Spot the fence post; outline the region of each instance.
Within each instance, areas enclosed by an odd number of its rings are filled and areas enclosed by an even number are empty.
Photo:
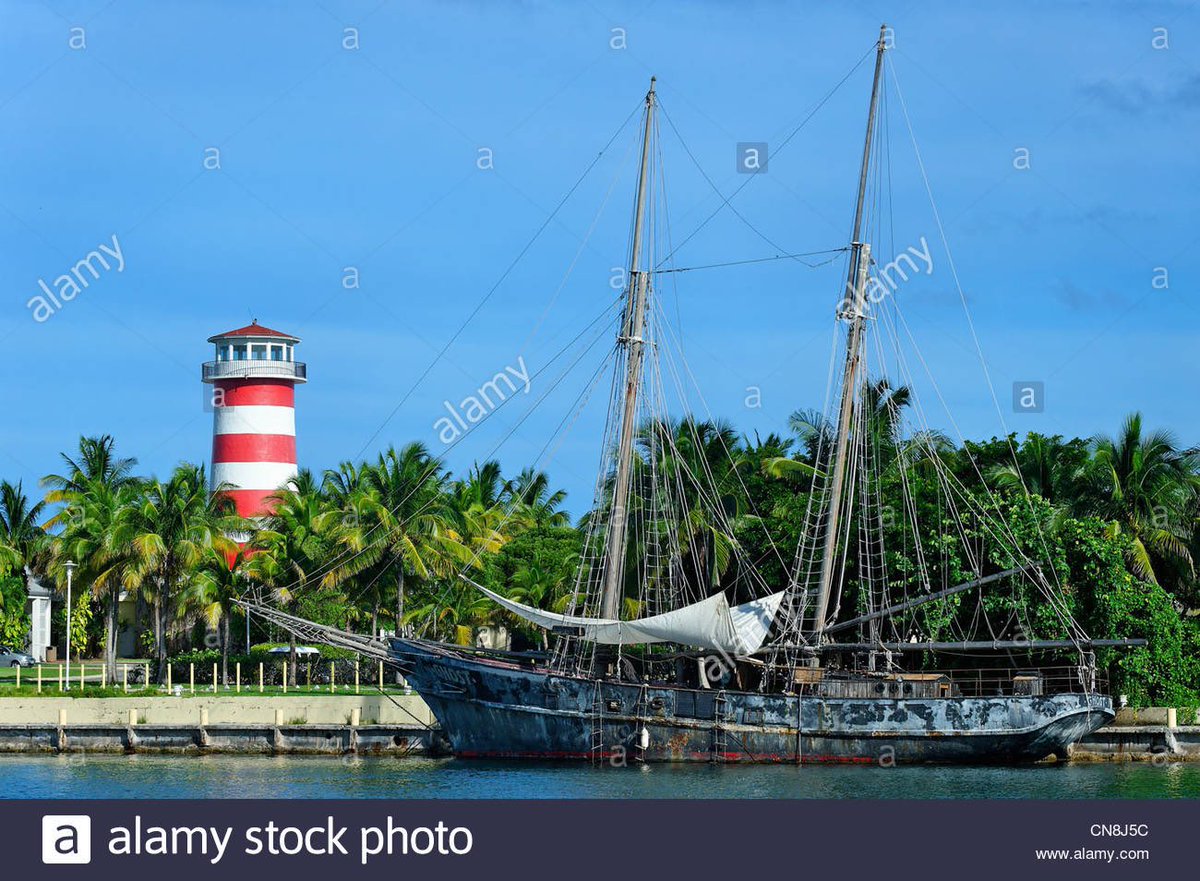
[[[288,660],[285,659],[282,663],[282,668],[283,678],[282,676],[283,694],[287,693],[289,673],[290,673]]]
[[[195,677],[194,662],[189,662],[189,689],[191,694],[195,695]]]
[[[58,682],[60,691],[64,690],[64,684],[63,665],[59,663],[58,668]]]
[[[240,660],[235,665],[235,689],[236,693],[240,693],[240,683],[241,669]]]
[[[86,664],[81,661],[80,664],[80,675],[79,682],[81,692],[86,686]]]
[[[166,687],[168,692],[171,692],[172,688],[172,665],[168,662],[166,669]]]
[[[312,679],[312,662],[310,659],[306,664],[306,682],[307,686],[311,689],[313,684]]]
[[[147,689],[149,688],[149,662],[143,664],[143,687]]]
[[[128,665],[123,665],[122,670],[122,683],[123,691],[127,694],[129,690],[128,685]]]
[[[335,684],[336,674],[335,661],[330,659],[330,691],[331,693],[335,692]]]
[[[39,663],[37,666],[36,681],[37,679],[37,693],[41,694],[42,690],[42,665]]]
[[[354,665],[354,689],[356,695],[360,693],[360,661],[356,658]]]
[[[381,691],[383,690],[384,686],[383,670],[384,666],[381,660],[378,664],[378,685]]]
[[[217,663],[213,663],[213,693],[216,694],[218,693],[218,667]]]
[[[21,668],[19,664],[16,667],[16,688],[18,689],[20,688],[20,684]]]
[[[259,678],[258,676],[259,687],[259,691],[261,694],[264,690],[264,664],[261,660],[258,668]]]

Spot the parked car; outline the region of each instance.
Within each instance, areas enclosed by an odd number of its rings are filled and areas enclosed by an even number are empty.
[[[296,654],[298,658],[316,658],[320,656],[320,651],[316,648],[305,646],[296,646]],[[268,654],[287,655],[290,653],[290,648],[287,646],[279,646],[268,650]]]
[[[17,650],[13,650],[0,645],[0,666],[7,667],[30,667],[36,664],[35,658],[27,652]]]

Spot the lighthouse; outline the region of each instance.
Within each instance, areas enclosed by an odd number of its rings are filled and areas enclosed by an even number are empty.
[[[215,358],[202,365],[202,381],[213,386],[211,399],[214,413],[211,479],[213,489],[224,485],[235,503],[238,514],[251,519],[272,513],[267,498],[289,483],[297,474],[294,404],[295,385],[306,382],[306,364],[295,360],[297,337],[259,325],[256,319],[252,324],[208,338],[215,347]]]

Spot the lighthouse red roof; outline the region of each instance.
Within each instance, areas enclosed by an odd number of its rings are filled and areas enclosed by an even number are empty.
[[[207,340],[211,342],[232,337],[245,337],[276,338],[296,342],[300,341],[298,337],[259,325],[256,319],[250,325],[212,336]]]

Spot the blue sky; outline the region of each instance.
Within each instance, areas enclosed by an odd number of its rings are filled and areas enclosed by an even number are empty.
[[[881,20],[895,26],[887,110],[893,220],[876,254],[928,240],[935,269],[904,284],[896,294],[947,406],[922,387],[931,424],[974,437],[1033,430],[1077,436],[1113,430],[1132,408],[1195,444],[1197,194],[1200,11],[1182,4],[1010,3],[995,8],[953,3],[638,3],[202,2],[2,2],[0,12],[0,259],[5,289],[0,315],[5,422],[0,427],[0,474],[33,486],[84,433],[109,433],[149,471],[163,473],[180,460],[208,460],[211,425],[198,375],[210,335],[256,319],[299,336],[312,381],[297,393],[300,463],[317,469],[416,438],[442,452],[434,425],[444,408],[520,358],[535,372],[611,300],[610,269],[623,263],[633,185],[632,127],[622,134],[413,393],[397,406],[640,100],[653,72],[666,113],[704,172],[727,196],[745,181],[735,170],[737,142],[778,143],[871,46]],[[781,431],[791,410],[822,404],[841,264],[815,269],[781,261],[678,275],[658,287],[708,408],[748,432]],[[732,202],[758,233],[725,209],[676,253],[678,267],[778,254],[832,249],[845,245],[871,71],[865,63]],[[447,454],[456,469],[495,452],[512,471],[537,459],[597,360],[590,357],[522,421],[556,368]],[[671,237],[679,242],[721,203],[665,121],[662,142]],[[547,462],[577,513],[587,506],[597,453],[601,408],[589,408]],[[117,234],[125,262],[40,323],[27,305],[39,288]],[[898,82],[1001,407],[993,405],[899,106]],[[1019,379],[1046,383],[1045,412],[1013,414],[1010,386]],[[744,406],[749,386],[761,389],[761,408]],[[344,49],[345,28],[357,28],[359,49]],[[216,147],[221,169],[205,169],[206,150]],[[358,289],[342,286],[349,266],[359,271]],[[492,151],[494,168],[478,168],[481,147]],[[73,28],[83,28],[84,49],[69,46]],[[1166,267],[1168,288],[1154,287],[1156,267]],[[1029,169],[1014,168],[1018,150],[1028,150]]]

